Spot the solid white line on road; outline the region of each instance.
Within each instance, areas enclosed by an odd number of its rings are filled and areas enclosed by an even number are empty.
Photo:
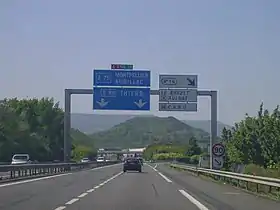
[[[61,174],[55,175],[44,177],[32,179],[25,180],[23,181],[19,181],[10,183],[2,184],[1,183],[0,188],[3,187],[10,186],[14,185],[27,183],[37,181],[43,180],[50,179],[54,178],[68,175],[73,174],[71,173],[64,173],[66,174]]]
[[[16,181],[11,183],[1,184],[0,183],[0,188],[3,187],[5,187],[15,185],[28,183],[38,181],[44,180],[51,179],[58,177],[74,174],[72,173],[62,173],[64,174],[60,174],[48,176],[37,178],[31,179],[20,181]],[[97,170],[105,168],[112,167],[120,164],[113,164],[115,165],[111,165],[100,167],[94,168],[89,170]],[[86,171],[82,171],[80,172],[84,172]]]
[[[84,197],[89,194],[87,193],[83,193],[77,197],[81,198]]]
[[[61,206],[59,207],[58,207],[54,210],[62,210],[66,208],[66,206]]]
[[[209,209],[193,197],[184,190],[179,190],[179,192],[191,202],[199,208],[199,210],[209,210]]]
[[[71,200],[64,204],[69,205],[70,205],[74,203],[80,199],[77,198],[75,198]]]
[[[81,194],[78,196],[76,197],[78,198],[73,198],[73,199],[65,203],[65,205],[70,205],[78,201],[80,197],[81,198],[82,198],[89,194],[90,193],[94,191],[104,185],[117,177],[122,174],[124,173],[122,172],[119,173],[115,175],[103,182],[96,186],[91,189],[87,190],[86,192]],[[55,209],[53,210],[62,210],[66,208],[65,206],[61,206],[59,207],[58,207]]]
[[[233,195],[240,195],[240,193],[234,192],[225,192],[222,194]]]
[[[168,182],[171,183],[172,183],[172,181],[164,175],[162,173],[158,172],[159,175]]]

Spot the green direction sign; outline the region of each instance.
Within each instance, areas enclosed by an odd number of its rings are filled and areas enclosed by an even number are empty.
[[[133,65],[131,64],[111,64],[111,69],[127,69],[132,70],[133,69]]]

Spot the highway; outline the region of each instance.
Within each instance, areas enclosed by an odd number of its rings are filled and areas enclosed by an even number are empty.
[[[82,171],[56,175],[51,177],[45,177],[17,182],[0,184],[0,210],[28,210],[32,209],[37,210],[90,210],[94,209],[111,210],[168,210],[172,209],[177,210],[262,210],[264,209],[275,210],[280,210],[280,203],[263,198],[258,197],[227,185],[223,185],[204,180],[181,171],[174,170],[163,164],[153,164],[149,165],[145,164],[142,173],[134,172],[123,173],[121,164],[108,166]]]

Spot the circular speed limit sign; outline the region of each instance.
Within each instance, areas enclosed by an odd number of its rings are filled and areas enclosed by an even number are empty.
[[[212,148],[212,152],[214,155],[219,157],[224,155],[225,153],[225,148],[223,144],[219,143],[215,144],[214,144]]]

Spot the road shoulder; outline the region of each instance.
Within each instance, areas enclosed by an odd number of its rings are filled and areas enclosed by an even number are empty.
[[[216,183],[209,180],[205,180],[195,176],[189,173],[172,169],[168,166],[164,164],[159,164],[157,168],[161,173],[174,182],[179,186],[183,187],[189,194],[193,196],[198,200],[214,209],[229,210],[261,210],[265,209],[274,210],[280,210],[280,202],[274,201],[267,199],[255,196],[233,187],[229,185]]]

